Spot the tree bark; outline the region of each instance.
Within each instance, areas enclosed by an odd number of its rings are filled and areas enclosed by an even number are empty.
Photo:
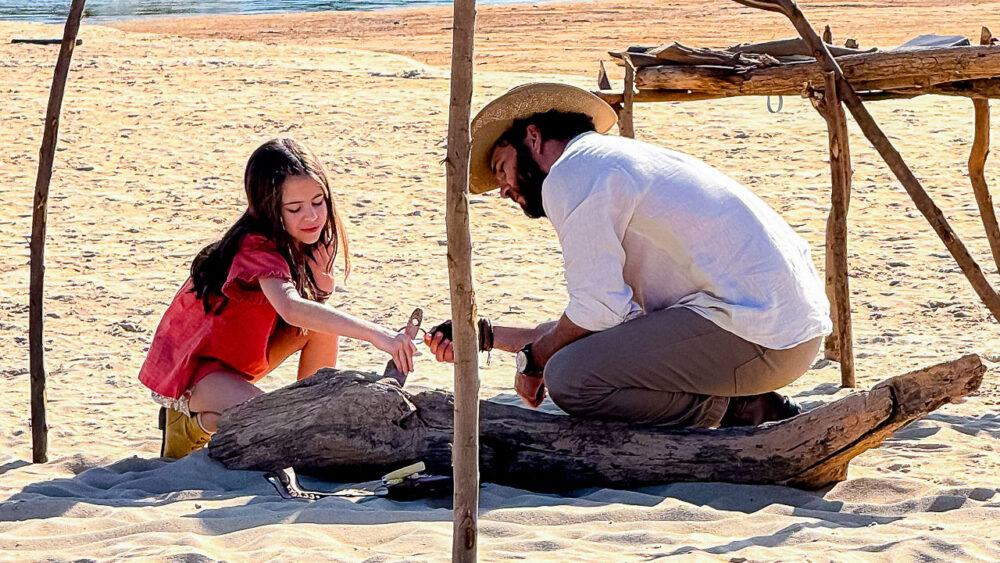
[[[858,91],[916,89],[927,89],[936,85],[968,80],[1000,77],[1000,47],[988,46],[926,49],[915,51],[895,51],[843,56],[836,59],[845,77]],[[711,93],[719,97],[749,95],[799,95],[805,83],[819,89],[824,82],[822,62],[784,64],[738,72],[728,67],[681,65],[645,66],[636,71],[636,83],[639,89],[689,90],[693,92]]]
[[[84,7],[86,0],[73,0],[67,17],[60,50],[54,72],[47,109],[35,186],[30,247],[29,320],[29,353],[31,420],[33,448],[33,463],[47,463],[46,375],[44,357],[44,254],[47,225],[47,202],[58,137],[59,122],[65,87]]]
[[[591,486],[626,488],[682,481],[714,481],[792,485],[805,488],[819,488],[845,478],[850,459],[875,446],[899,428],[946,403],[956,401],[979,388],[985,368],[976,355],[969,356],[888,379],[866,392],[857,392],[787,420],[755,427],[710,430],[674,430],[550,414],[488,401],[480,402],[481,438],[480,463],[485,481],[539,491],[562,491]],[[298,471],[334,480],[363,481],[418,460],[426,462],[429,473],[450,473],[453,408],[452,395],[438,390],[411,394],[395,386],[376,382],[374,374],[323,370],[316,375],[223,412],[218,433],[209,444],[210,455],[231,469],[270,471],[291,466]]]

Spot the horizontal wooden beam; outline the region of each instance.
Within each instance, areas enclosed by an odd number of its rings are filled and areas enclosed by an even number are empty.
[[[854,87],[856,91],[925,90],[937,85],[961,81],[1000,77],[1000,46],[975,46],[880,52],[839,57],[837,61],[845,77]],[[822,66],[815,62],[776,65],[737,72],[730,67],[686,65],[647,66],[637,70],[636,83],[639,90],[670,90],[714,94],[718,97],[749,95],[798,95],[807,87],[822,89],[824,81]]]
[[[876,91],[858,92],[858,96],[864,101],[877,101],[901,99],[908,99],[923,95],[935,95],[956,96],[977,99],[1000,99],[1000,78],[985,78],[987,79],[966,80],[936,85],[928,88],[915,88],[884,91],[880,90]],[[732,97],[727,93],[684,90],[639,89],[635,95],[634,102],[641,103],[676,101],[694,101]],[[616,91],[604,89],[592,92],[611,105],[623,102],[623,93]],[[782,95],[780,94],[734,94],[738,95]],[[801,95],[800,91],[792,95]]]

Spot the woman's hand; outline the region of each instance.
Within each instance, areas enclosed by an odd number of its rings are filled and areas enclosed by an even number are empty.
[[[413,343],[404,333],[394,333],[386,329],[381,329],[371,341],[374,346],[380,350],[389,354],[392,358],[396,368],[405,374],[412,372],[414,368],[413,357],[417,350],[416,346]]]
[[[313,256],[307,260],[307,264],[319,290],[327,294],[333,293],[335,286],[335,280],[333,276],[333,263],[334,249],[322,243],[317,243],[313,249]]]

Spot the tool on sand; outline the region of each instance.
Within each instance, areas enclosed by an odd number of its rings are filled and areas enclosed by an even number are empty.
[[[285,499],[314,500],[327,497],[366,498],[383,497],[399,501],[408,501],[424,498],[450,495],[453,490],[453,482],[451,476],[424,475],[425,465],[422,461],[388,473],[383,477],[380,485],[371,490],[353,488],[334,491],[322,491],[304,488],[299,482],[294,469],[290,467],[267,473],[264,478],[275,487],[281,497]]]

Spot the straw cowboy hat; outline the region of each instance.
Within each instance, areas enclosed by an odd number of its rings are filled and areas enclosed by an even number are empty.
[[[578,87],[556,83],[530,83],[515,87],[492,101],[480,110],[471,123],[470,192],[476,195],[497,188],[497,182],[489,164],[492,148],[503,134],[512,127],[514,121],[551,110],[581,113],[592,116],[597,133],[605,133],[615,125],[617,118],[615,111],[599,97]]]

